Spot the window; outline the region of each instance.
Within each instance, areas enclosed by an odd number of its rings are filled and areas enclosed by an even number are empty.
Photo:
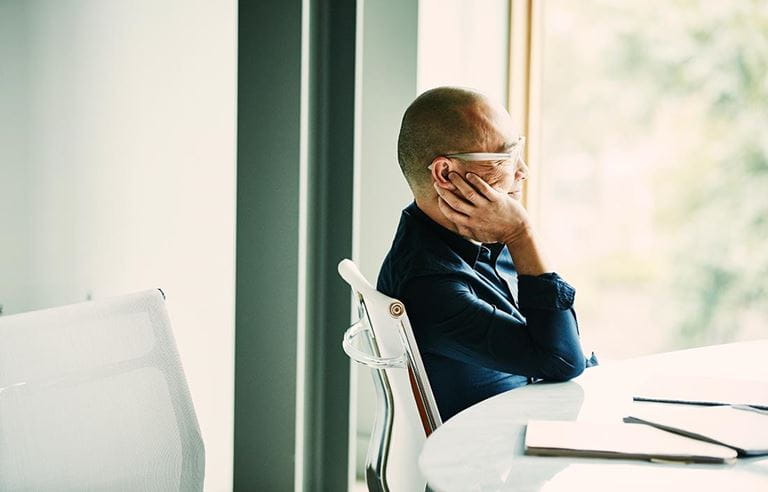
[[[448,85],[468,87],[482,92],[495,101],[503,105],[507,98],[509,0],[419,0],[418,45],[418,94],[435,87]]]
[[[686,1],[618,2],[607,0],[546,0],[539,23],[541,69],[539,162],[530,163],[536,167],[532,209],[556,268],[577,288],[577,310],[586,347],[611,358],[768,336],[768,90],[768,1],[722,2]]]

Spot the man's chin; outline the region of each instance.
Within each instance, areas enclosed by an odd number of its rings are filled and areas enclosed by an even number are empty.
[[[522,193],[521,191],[517,191],[515,192],[511,192],[507,194],[516,200],[520,201],[522,197]]]

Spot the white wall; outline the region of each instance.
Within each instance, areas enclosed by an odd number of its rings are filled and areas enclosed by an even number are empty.
[[[232,468],[234,293],[236,7],[235,1],[171,0],[159,1],[31,0],[1,2],[5,9],[16,9],[16,18],[6,21],[24,28],[23,42],[8,40],[26,51],[28,66],[22,104],[26,111],[24,137],[2,152],[3,174],[7,167],[20,184],[15,196],[3,196],[3,205],[17,203],[24,223],[10,222],[19,232],[28,227],[26,301],[18,306],[33,309],[158,287],[166,291],[169,312],[207,449],[206,490],[231,490]],[[0,128],[7,134],[12,124],[6,112],[0,115]],[[14,282],[22,287],[19,267]]]

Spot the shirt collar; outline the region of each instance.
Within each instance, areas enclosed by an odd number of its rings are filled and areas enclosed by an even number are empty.
[[[504,245],[499,243],[478,243],[465,238],[454,232],[444,227],[433,220],[420,209],[414,201],[405,209],[408,213],[432,230],[441,238],[468,264],[474,268],[479,258],[483,248],[490,250],[490,255],[491,263],[495,265],[496,260],[503,250]]]

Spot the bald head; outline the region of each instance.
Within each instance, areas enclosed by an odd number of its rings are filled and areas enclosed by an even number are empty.
[[[402,121],[398,142],[398,159],[401,169],[413,192],[417,194],[431,184],[430,173],[427,167],[438,156],[454,152],[485,151],[489,134],[493,133],[493,113],[498,111],[482,94],[466,89],[450,87],[441,87],[424,92],[407,108]]]

